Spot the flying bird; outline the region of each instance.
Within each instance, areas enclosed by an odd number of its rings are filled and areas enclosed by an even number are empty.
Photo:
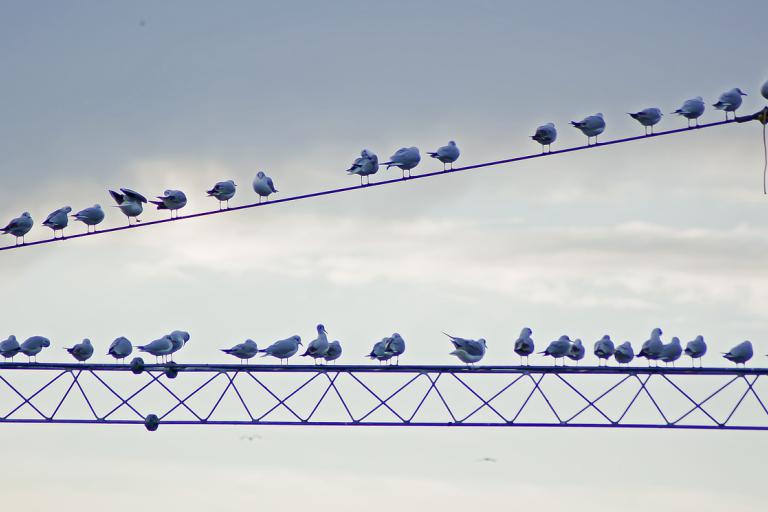
[[[370,175],[376,174],[378,172],[379,166],[378,156],[370,150],[364,149],[361,152],[360,157],[356,158],[350,167],[345,171],[350,175],[354,174],[360,176],[361,186],[363,185],[363,177],[366,177],[368,185],[370,182]]]
[[[705,110],[705,105],[702,97],[699,96],[685,101],[681,107],[673,112],[673,114],[677,114],[685,117],[688,121],[688,127],[691,128],[691,121],[695,119],[695,126],[699,126],[698,122],[698,118],[702,116]]]
[[[707,348],[706,342],[704,340],[703,336],[699,335],[694,339],[688,342],[684,351],[687,356],[691,357],[692,362],[692,366],[695,366],[696,359],[698,359],[701,367],[702,363],[701,358],[706,354]]]
[[[526,357],[526,364],[529,364],[529,356],[534,353],[535,347],[532,337],[532,330],[527,327],[522,329],[520,334],[514,345],[514,351],[520,358],[520,363],[522,366],[522,358]]]
[[[272,178],[266,175],[263,171],[259,171],[253,182],[253,189],[259,196],[259,203],[261,203],[263,198],[267,198],[273,193],[277,193],[278,191],[275,187]]]
[[[735,117],[735,111],[742,105],[742,96],[748,95],[738,88],[734,88],[721,94],[718,101],[713,105],[716,109],[725,111],[726,121],[729,117],[727,112],[733,112]]]
[[[0,230],[4,234],[9,234],[15,237],[15,245],[19,245],[19,238],[22,238],[22,246],[25,242],[24,237],[31,229],[34,223],[33,220],[28,212],[23,212],[20,217],[12,219],[5,227]]]
[[[599,361],[599,366],[604,361],[606,365],[609,359],[614,355],[615,349],[614,343],[611,339],[609,335],[606,334],[599,340],[595,342],[594,347],[594,354],[598,357]]]
[[[82,342],[70,347],[64,349],[71,355],[79,362],[83,362],[87,360],[92,356],[94,352],[94,348],[89,339],[85,337]]]
[[[586,117],[580,121],[571,121],[572,125],[580,130],[585,135],[588,137],[587,145],[590,145],[591,137],[595,137],[595,144],[597,144],[597,136],[604,132],[606,125],[602,112]]]
[[[157,196],[157,200],[149,201],[156,206],[158,210],[169,210],[171,214],[171,218],[174,218],[174,213],[178,219],[178,210],[182,209],[187,203],[187,198],[183,191],[177,190],[166,190],[162,196]]]
[[[124,361],[133,351],[133,347],[131,343],[127,338],[123,337],[118,337],[111,343],[108,349],[107,355],[111,356],[116,360],[120,360]]]
[[[317,338],[308,343],[305,352],[301,357],[307,356],[312,357],[316,365],[319,359],[323,359],[329,347],[329,342],[327,336],[327,332],[323,324],[319,324],[316,326],[317,334]]]
[[[391,167],[397,167],[401,169],[403,179],[406,178],[405,174],[408,170],[408,177],[410,177],[410,171],[419,164],[421,157],[418,148],[414,147],[403,147],[398,150],[391,156],[389,161],[385,162],[380,165],[386,165],[388,170]]]
[[[655,107],[651,107],[629,114],[632,118],[638,121],[645,129],[645,134],[649,136],[649,127],[650,129],[650,134],[654,134],[653,126],[659,123],[663,115],[660,109]]]
[[[142,221],[137,217],[143,213],[143,205],[148,202],[144,196],[130,189],[125,188],[121,188],[119,192],[109,190],[110,194],[116,203],[116,207],[120,209],[127,218],[129,227],[131,224],[131,218],[135,218],[137,223]]]
[[[301,338],[297,335],[281,340],[275,342],[266,348],[258,351],[262,353],[262,357],[271,356],[279,359],[281,364],[284,359],[288,365],[288,359],[297,353],[299,345],[302,345]]]
[[[732,362],[743,365],[753,357],[753,348],[750,341],[743,341],[725,353],[723,353],[723,357]]]
[[[453,163],[460,157],[460,151],[455,142],[452,139],[448,144],[437,149],[437,151],[427,153],[430,157],[438,159],[444,166],[444,172],[446,169],[446,165],[450,163],[450,169],[453,170]]]
[[[96,232],[96,226],[104,220],[105,214],[102,208],[98,203],[92,207],[86,208],[72,215],[75,220],[83,222],[86,226],[89,233],[92,226]]]
[[[476,340],[472,339],[467,339],[453,336],[443,332],[450,340],[456,349],[449,354],[455,356],[461,361],[469,366],[471,366],[480,361],[484,356],[487,349],[486,339],[480,338]]]
[[[256,342],[248,338],[245,342],[235,345],[231,348],[227,349],[221,349],[222,352],[237,357],[241,363],[246,360],[253,358],[258,352],[258,350]]]
[[[217,182],[212,189],[207,191],[207,196],[216,198],[219,202],[219,209],[222,210],[222,202],[226,202],[227,209],[229,209],[229,200],[233,198],[236,192],[236,185],[233,180],[226,180],[228,181]]]
[[[56,231],[61,231],[62,238],[64,238],[63,231],[68,226],[68,214],[73,210],[68,205],[52,212],[43,222],[42,224],[52,229],[54,238],[56,238]]]

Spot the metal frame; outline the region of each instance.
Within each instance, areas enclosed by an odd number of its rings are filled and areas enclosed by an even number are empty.
[[[299,425],[330,426],[428,426],[644,428],[742,430],[768,430],[768,378],[768,368],[727,368],[488,366],[474,368],[451,366],[388,366],[360,365],[318,366],[161,364],[157,365],[0,363],[0,423],[139,424],[153,431],[159,425]],[[65,412],[63,405],[76,398],[84,405]],[[137,404],[148,396],[154,408]],[[233,400],[225,414],[222,401]],[[182,391],[182,383],[193,385]]]

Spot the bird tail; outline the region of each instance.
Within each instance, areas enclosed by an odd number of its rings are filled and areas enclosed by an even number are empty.
[[[150,200],[149,202],[152,204],[156,205],[158,210],[167,209],[165,205],[162,201],[156,201]]]
[[[719,101],[711,106],[715,107],[717,109],[724,109],[726,105],[725,103]]]
[[[570,124],[577,128],[582,126],[582,123],[580,122],[575,121],[571,121]]]
[[[233,350],[231,349],[219,349],[223,352],[227,354],[232,354]]]
[[[637,120],[639,118],[639,114],[637,113],[628,113],[633,119]]]
[[[427,153],[430,157],[435,158],[439,157],[437,156],[439,155],[435,152],[429,152]]]

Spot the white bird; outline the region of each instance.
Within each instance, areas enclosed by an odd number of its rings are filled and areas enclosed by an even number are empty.
[[[228,181],[217,182],[212,189],[207,191],[207,195],[210,197],[215,197],[219,202],[219,209],[222,210],[222,202],[226,201],[227,209],[229,209],[229,200],[233,198],[236,192],[236,185],[233,180],[226,180]]]
[[[484,356],[487,349],[486,340],[482,338],[475,340],[456,337],[443,332],[448,337],[454,346],[455,350],[450,353],[469,366],[480,361]]]
[[[698,96],[696,97],[685,101],[681,107],[673,112],[673,114],[677,114],[685,117],[688,121],[688,127],[691,128],[691,120],[695,120],[695,126],[698,126],[698,118],[702,116],[705,110],[705,105],[702,97]]]
[[[5,227],[0,230],[4,234],[9,234],[15,237],[16,241],[16,246],[20,237],[22,240],[22,245],[25,243],[24,238],[26,234],[30,231],[34,223],[33,220],[28,212],[23,212],[20,217],[12,219]]]
[[[73,218],[84,223],[87,227],[89,233],[92,225],[95,233],[95,226],[101,223],[105,219],[105,214],[102,208],[98,203],[92,207],[86,208],[72,215]]]
[[[576,338],[571,344],[567,356],[570,359],[578,362],[585,357],[585,349],[582,343],[581,339]]]
[[[87,360],[92,356],[94,352],[94,348],[89,339],[85,338],[82,342],[70,347],[64,349],[79,362],[83,362]]]
[[[111,356],[116,360],[124,360],[133,352],[133,347],[131,343],[127,338],[123,337],[118,337],[111,343],[108,349],[107,355]]]
[[[723,353],[723,357],[732,362],[743,365],[753,357],[753,348],[750,341],[745,341],[730,349],[728,353]]]
[[[629,341],[627,341],[617,346],[614,352],[614,357],[618,364],[629,364],[634,358],[634,351]]]
[[[165,357],[171,353],[173,349],[173,343],[170,338],[166,335],[147,344],[142,346],[137,346],[138,351],[146,352],[156,357],[156,362],[158,357]]]
[[[172,218],[174,218],[174,211],[178,219],[178,210],[182,209],[187,203],[187,198],[183,191],[177,190],[165,190],[163,196],[157,196],[157,201],[153,200],[149,202],[157,206],[157,210],[169,210]]]
[[[428,152],[429,156],[437,159],[444,164],[444,172],[446,169],[446,164],[450,164],[450,169],[453,169],[453,163],[460,157],[460,151],[455,142],[456,141],[450,140],[448,145],[440,147],[434,152]]]
[[[329,347],[329,342],[327,336],[327,332],[323,324],[318,324],[316,328],[317,332],[317,338],[308,343],[306,350],[302,357],[307,356],[312,357],[316,365],[318,360],[323,358]]]
[[[551,144],[557,140],[557,131],[554,124],[550,122],[540,126],[536,130],[535,134],[531,138],[542,145],[542,153],[545,153],[545,145],[548,151],[551,151]]]
[[[261,204],[262,198],[266,198],[273,193],[277,193],[278,191],[275,187],[272,178],[268,176],[263,172],[259,171],[253,182],[253,188],[255,192],[259,195],[259,202]]]
[[[599,364],[601,364],[604,359],[607,366],[607,361],[608,361],[615,351],[615,346],[609,335],[606,334],[599,340],[595,342],[594,347],[594,354],[599,358]]]
[[[388,339],[386,346],[386,350],[390,355],[390,357],[396,357],[396,362],[395,364],[399,365],[399,356],[405,352],[406,346],[405,341],[399,333],[393,333]]]
[[[301,338],[297,335],[285,339],[277,341],[265,349],[259,350],[263,357],[268,355],[279,359],[282,365],[282,360],[286,360],[286,364],[288,364],[288,359],[297,353],[299,345],[302,345]]]
[[[681,355],[683,350],[679,338],[675,336],[671,339],[670,343],[664,345],[660,354],[659,355],[659,359],[667,364],[671,362],[674,368],[674,362],[679,359]]]
[[[258,348],[256,342],[248,338],[245,342],[235,345],[231,348],[227,349],[221,349],[222,352],[237,357],[242,362],[245,360],[253,358],[258,352]]]
[[[655,328],[652,332],[650,338],[643,343],[640,351],[637,355],[638,358],[645,357],[648,361],[650,367],[650,360],[658,360],[663,349],[664,345],[660,338],[663,333],[660,328]]]
[[[597,136],[604,132],[606,125],[602,112],[586,117],[580,121],[571,121],[572,125],[580,130],[585,135],[588,137],[588,144],[589,146],[591,137],[595,137],[595,144],[597,144]]]
[[[557,359],[563,358],[569,353],[571,346],[571,339],[566,335],[564,335],[559,338],[551,342],[545,350],[539,353],[545,356],[552,356],[555,360],[555,366],[557,363]]]
[[[371,359],[375,359],[379,361],[379,363],[390,360],[393,356],[392,353],[387,351],[387,346],[391,338],[387,337],[376,343],[375,343],[370,353],[365,357],[369,357]]]
[[[73,210],[68,205],[52,212],[43,222],[42,224],[52,229],[54,238],[56,238],[56,231],[62,231],[62,238],[64,237],[63,230],[68,226],[68,214]]]
[[[403,179],[406,177],[404,172],[408,171],[408,177],[410,177],[410,170],[414,168],[419,164],[421,157],[418,148],[414,147],[404,147],[399,149],[391,156],[389,161],[385,162],[380,165],[386,165],[388,169],[393,166],[401,169],[403,174],[402,175]]]
[[[324,356],[325,361],[328,362],[334,361],[338,359],[342,354],[342,348],[338,340],[335,340],[329,343],[329,347]]]
[[[684,353],[692,359],[692,366],[695,366],[695,360],[699,358],[700,368],[702,364],[701,358],[706,354],[707,348],[706,342],[704,340],[703,336],[697,335],[695,339],[688,342],[685,349]]]
[[[716,109],[725,111],[726,120],[728,120],[728,112],[733,112],[735,117],[735,111],[742,105],[742,96],[748,95],[738,88],[734,88],[721,94],[718,101],[713,105]]]
[[[119,193],[109,189],[110,194],[117,204],[116,205],[128,219],[128,225],[131,226],[131,217],[135,218],[137,223],[142,221],[137,217],[143,213],[143,204],[148,202],[144,196],[130,189],[125,188],[121,188]]]
[[[650,134],[653,134],[653,126],[659,123],[663,115],[660,109],[655,107],[651,107],[632,113],[628,113],[633,119],[637,120],[640,124],[644,126],[646,135],[649,135],[649,127],[650,129]]]
[[[535,350],[534,340],[531,338],[532,334],[532,330],[527,327],[522,329],[520,334],[514,345],[514,351],[520,358],[520,363],[522,366],[522,358],[526,357],[526,364],[528,364],[528,358]]]
[[[379,165],[378,156],[374,153],[364,148],[361,152],[361,156],[355,159],[351,166],[345,171],[350,175],[355,174],[360,176],[361,186],[363,185],[363,176],[367,177],[367,183],[370,184],[370,175],[378,173]]]
[[[16,335],[10,335],[7,339],[0,342],[0,355],[5,359],[12,359],[20,352],[21,348],[15,336]]]
[[[36,363],[36,356],[41,352],[43,348],[50,346],[50,340],[41,336],[32,336],[23,342],[20,346],[20,352],[27,356],[30,361],[33,356]]]
[[[179,330],[174,330],[167,336],[172,344],[172,348],[168,355],[170,355],[181,350],[190,339],[190,335],[188,332]]]

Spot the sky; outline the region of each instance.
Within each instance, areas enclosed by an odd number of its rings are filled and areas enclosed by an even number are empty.
[[[643,134],[626,112],[657,105],[666,113],[658,129],[684,127],[685,121],[667,113],[699,94],[710,106],[723,91],[739,86],[747,93],[742,112],[754,112],[766,104],[757,91],[768,76],[763,33],[768,7],[761,1],[708,2],[398,2],[358,2],[0,1],[0,184],[0,223],[29,211],[37,222],[60,206],[112,205],[106,189],[127,186],[151,196],[176,187],[191,197],[183,214],[217,207],[203,192],[218,180],[234,179],[239,186],[233,205],[255,201],[250,182],[259,169],[271,175],[283,196],[358,183],[344,171],[364,147],[385,159],[399,147],[416,145],[425,153],[455,139],[465,165],[536,152],[531,136],[537,125],[553,121],[561,134],[553,149],[582,144],[585,138],[567,122],[601,111],[607,120],[606,139]],[[97,347],[94,361],[107,362],[106,347],[118,335],[142,343],[179,328],[193,335],[178,362],[231,362],[216,349],[253,337],[260,345],[295,334],[311,340],[318,321],[346,347],[343,362],[360,364],[373,342],[397,330],[409,342],[404,363],[452,364],[449,344],[440,331],[488,339],[487,364],[514,364],[512,344],[522,326],[530,326],[539,347],[565,332],[590,344],[604,334],[639,345],[657,325],[686,341],[701,333],[711,344],[704,365],[721,366],[718,353],[747,338],[756,345],[755,367],[768,365],[768,283],[760,129],[753,123],[715,128],[442,177],[2,253],[0,257],[0,337],[45,335],[54,341],[40,361],[66,361],[61,348],[88,336]],[[389,510],[393,507],[459,509],[518,501],[545,511],[647,510],[651,506],[700,511],[765,509],[761,472],[768,444],[761,433],[518,429],[370,429],[163,427],[151,435],[139,427],[3,425],[5,474],[0,485],[4,503],[28,510],[71,510],[109,502],[111,510],[134,510],[137,501],[196,510],[240,510],[248,504],[288,510]],[[120,212],[109,207],[104,227],[124,224]],[[709,106],[702,121],[724,119]],[[50,236],[38,223],[29,239]],[[425,160],[413,173],[440,168]],[[146,211],[144,220],[163,219],[163,212]],[[400,175],[383,169],[371,180]]]

